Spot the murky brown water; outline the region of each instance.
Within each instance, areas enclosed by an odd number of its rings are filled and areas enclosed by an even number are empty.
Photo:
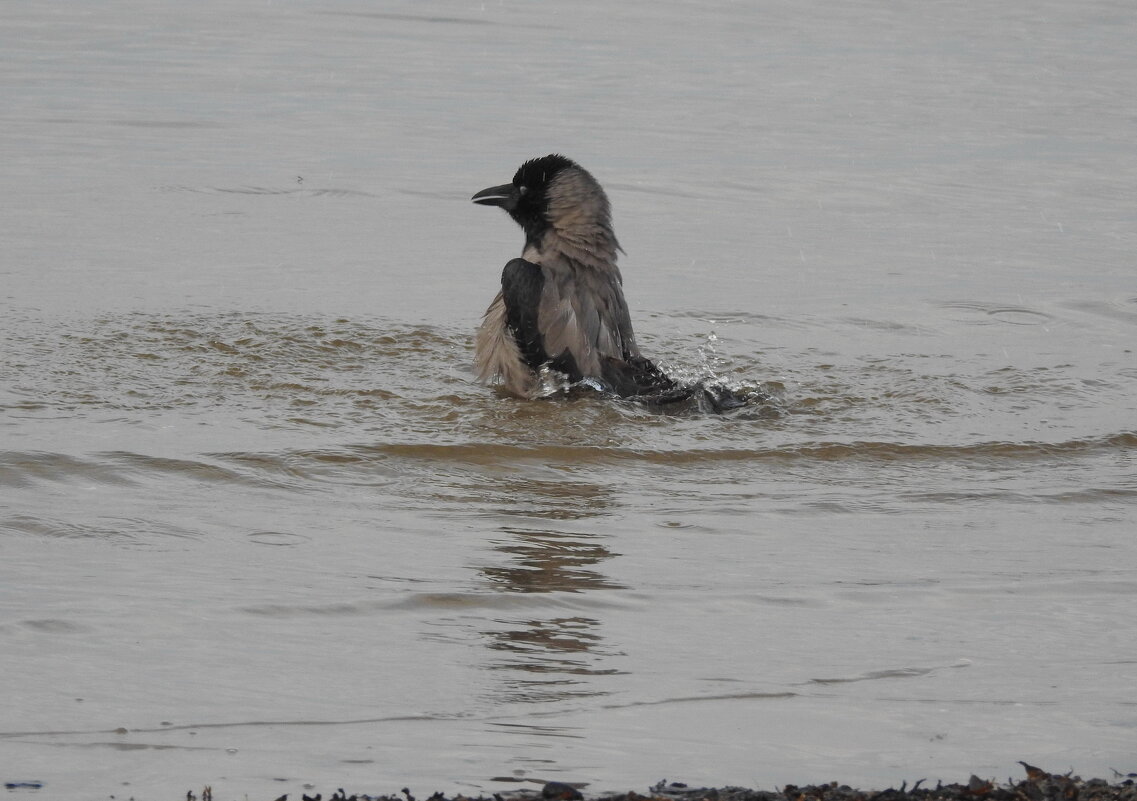
[[[507,4],[214,6],[149,9],[13,3],[3,25],[5,111],[0,409],[0,780],[43,781],[52,798],[169,796],[208,783],[223,797],[270,797],[303,789],[499,789],[551,778],[622,790],[666,779],[762,786],[834,779],[866,784],[1011,773],[1016,759],[1086,774],[1131,769],[1137,716],[1137,648],[1132,634],[1137,493],[1137,190],[1132,108],[1137,12],[1106,3],[900,8],[876,4],[517,6]],[[539,402],[508,401],[471,382],[472,331],[521,235],[503,215],[468,204],[473,190],[507,179],[519,161],[557,148],[580,160],[610,189],[640,345],[673,371],[763,390],[769,401],[728,415],[662,414],[585,394]]]

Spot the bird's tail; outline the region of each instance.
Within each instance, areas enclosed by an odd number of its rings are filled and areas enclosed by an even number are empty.
[[[503,298],[500,292],[487,310],[475,338],[475,350],[474,365],[478,380],[489,385],[496,385],[509,394],[524,398],[533,397],[538,388],[537,376],[527,366],[523,360],[515,338],[507,326],[506,310]]]
[[[679,404],[693,404],[703,411],[722,413],[747,406],[748,402],[747,398],[726,387],[701,381],[694,384],[680,384],[671,389],[655,393],[644,394],[635,396],[631,399],[659,409],[674,407]]]

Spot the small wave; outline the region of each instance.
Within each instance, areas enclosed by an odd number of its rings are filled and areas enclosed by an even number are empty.
[[[372,198],[378,196],[372,193],[360,190],[333,187],[315,188],[308,188],[300,186],[292,187],[271,187],[253,186],[219,187],[176,185],[165,185],[157,188],[163,192],[182,192],[204,194],[227,194],[273,196],[326,197],[361,197]]]
[[[1137,311],[1125,307],[1137,303],[1137,298],[1128,298],[1121,302],[1083,301],[1070,301],[1062,304],[1063,307],[1080,313],[1092,315],[1113,321],[1131,324],[1137,324]]]
[[[73,634],[86,633],[92,630],[91,627],[68,620],[56,618],[47,618],[43,619],[29,619],[18,621],[19,625],[27,629],[38,633],[54,635],[61,634]]]
[[[100,460],[46,452],[10,452],[0,452],[0,486],[15,488],[28,488],[42,482],[58,482],[85,481],[103,484],[133,484],[133,480],[122,471]]]
[[[17,515],[0,520],[0,530],[26,535],[51,539],[91,539],[102,540],[131,548],[160,549],[168,539],[201,539],[200,533],[167,523],[150,519],[127,517],[97,517],[81,523],[38,516]]]
[[[507,593],[497,592],[472,593],[466,592],[437,592],[433,593],[410,593],[388,600],[377,601],[371,600],[323,604],[262,604],[243,607],[244,612],[257,616],[283,618],[322,616],[345,617],[366,616],[387,612],[437,613],[441,611],[463,612],[477,610],[539,610],[543,613],[558,610],[573,612],[622,606],[621,602],[613,598],[603,598],[595,595]]]
[[[935,667],[905,667],[872,671],[853,676],[830,678],[817,678],[811,679],[806,683],[826,685],[850,683],[887,679],[918,678],[934,673],[940,669]]]
[[[959,445],[921,444],[874,441],[787,443],[775,447],[655,449],[600,445],[547,443],[531,444],[484,441],[453,442],[393,442],[267,452],[222,452],[207,454],[198,459],[178,459],[128,452],[102,452],[83,457],[43,452],[0,452],[0,487],[27,488],[46,483],[141,485],[168,477],[196,483],[312,491],[319,484],[370,486],[405,484],[430,471],[459,472],[465,469],[548,470],[555,466],[634,464],[673,466],[755,462],[798,464],[822,463],[939,464],[969,464],[984,467],[1062,461],[1137,450],[1137,432],[1122,432],[1107,436],[1055,442],[983,442]],[[1137,487],[1084,487],[1054,494],[1053,502],[1104,502],[1129,499],[1137,493]],[[925,494],[924,500],[952,500],[947,494]]]
[[[1022,461],[1137,449],[1137,432],[1122,432],[1110,436],[1055,442],[984,442],[962,445],[912,444],[878,441],[822,442],[786,445],[768,448],[730,448],[659,450],[596,446],[543,444],[534,446],[481,442],[450,444],[422,443],[394,443],[362,446],[352,449],[357,453],[370,453],[377,457],[483,464],[563,463],[638,462],[674,464],[760,460],[785,461],[844,461],[849,460],[894,461],[959,461],[996,459]]]
[[[205,461],[158,457],[128,452],[106,452],[81,458],[58,453],[38,452],[10,452],[0,452],[0,486],[27,488],[42,483],[70,483],[116,485],[137,485],[158,477],[171,475],[178,478],[203,483],[228,484],[244,484],[261,487],[280,485],[264,477],[252,475]]]
[[[648,706],[725,701],[744,701],[751,700],[760,701],[785,700],[798,697],[798,693],[788,691],[774,692],[753,691],[692,696],[682,696],[641,701],[633,701],[624,703],[606,704],[600,708],[608,710]]]
[[[327,15],[341,16],[390,21],[437,24],[481,26],[496,24],[491,20],[473,17],[454,17],[380,12],[323,10],[315,13]]]

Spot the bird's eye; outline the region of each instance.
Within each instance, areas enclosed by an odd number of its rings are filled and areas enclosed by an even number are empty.
[[[527,186],[523,185],[519,187],[519,192],[522,196],[526,195],[528,191],[529,191]]]

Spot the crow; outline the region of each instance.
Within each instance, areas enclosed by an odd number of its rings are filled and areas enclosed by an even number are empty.
[[[597,180],[576,162],[556,153],[522,163],[510,183],[485,189],[472,196],[473,203],[503,208],[524,230],[525,244],[520,258],[509,260],[502,273],[501,287],[486,312],[475,339],[475,366],[478,379],[516,397],[532,398],[542,394],[541,371],[547,368],[563,375],[572,383],[580,382],[619,396],[662,405],[706,394],[716,411],[745,404],[726,390],[686,385],[668,376],[638,350],[617,264],[617,253],[622,252],[613,230],[609,201]]]

